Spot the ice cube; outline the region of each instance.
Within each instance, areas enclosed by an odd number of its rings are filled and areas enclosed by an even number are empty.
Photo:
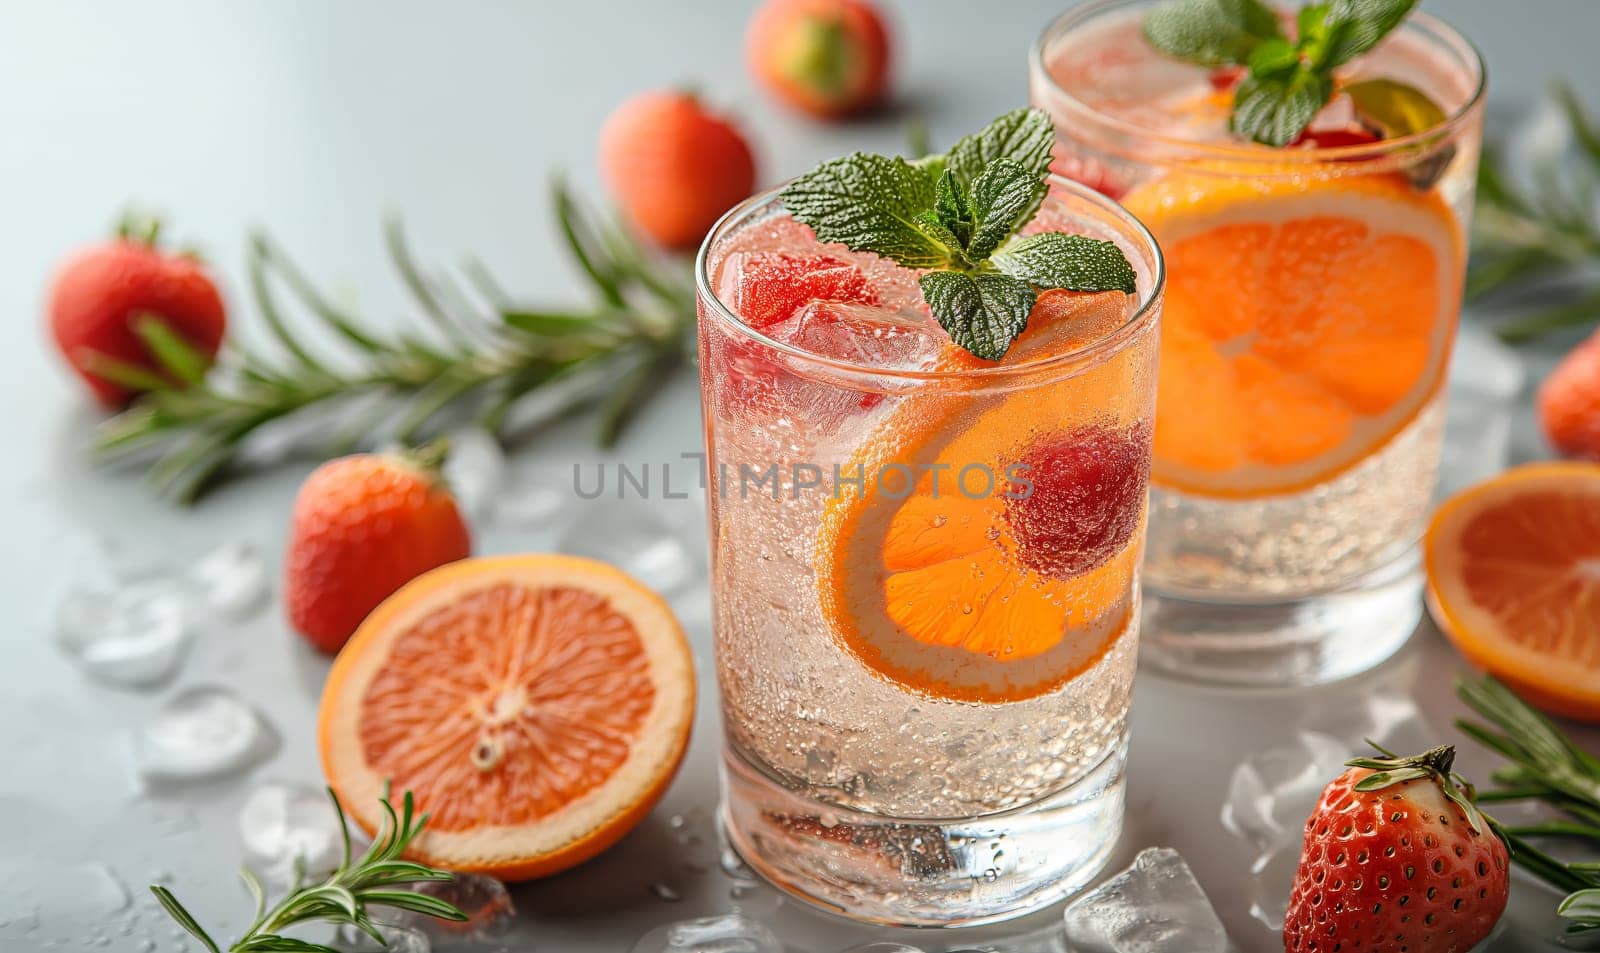
[[[922,948],[892,941],[875,941],[851,947],[840,953],[926,953]]]
[[[1170,848],[1150,848],[1141,852],[1126,870],[1079,897],[1063,911],[1067,941],[1077,953],[1227,953],[1227,934],[1204,892],[1180,854]]]
[[[468,921],[445,920],[410,911],[388,911],[385,915],[390,921],[421,932],[441,943],[480,942],[490,940],[506,931],[516,916],[515,907],[505,884],[494,878],[482,875],[461,873],[448,881],[417,882],[406,888],[451,903],[468,916]]]
[[[238,772],[264,759],[277,746],[274,734],[254,709],[231,692],[220,687],[204,686],[185,690],[166,703],[153,718],[135,732],[133,745],[136,770],[149,782],[179,782],[200,780]]]
[[[343,832],[338,815],[326,791],[305,785],[280,783],[269,783],[255,790],[246,800],[239,814],[239,827],[247,858],[254,869],[276,886],[291,882],[298,859],[308,879],[317,879],[333,871],[343,858]]]
[[[1269,851],[1287,843],[1298,843],[1303,835],[1303,825],[1324,787],[1345,770],[1344,762],[1356,754],[1349,743],[1319,732],[1301,732],[1292,744],[1264,750],[1238,763],[1233,772],[1220,818],[1225,829],[1248,840],[1258,850]]]
[[[485,429],[476,427],[454,431],[449,436],[449,449],[441,473],[465,515],[479,519],[488,517],[495,507],[498,495],[506,483],[507,461],[499,441]]]
[[[57,606],[56,627],[57,642],[67,654],[75,659],[88,675],[102,682],[123,687],[148,688],[165,681],[176,670],[189,641],[193,607],[183,588],[170,580],[154,579],[130,583],[109,593],[84,590],[70,590]]]
[[[876,369],[889,370],[926,370],[933,366],[940,353],[942,330],[927,316],[864,305],[814,301],[793,316],[769,329],[768,336],[814,354]]]
[[[632,953],[783,953],[783,946],[769,928],[739,913],[720,916],[680,921],[659,927],[646,933],[632,948]]]
[[[428,937],[420,931],[397,923],[379,920],[374,922],[374,926],[383,937],[385,942],[379,943],[363,931],[351,924],[341,924],[337,930],[334,944],[336,948],[344,953],[431,953],[432,946]]]
[[[231,542],[219,546],[199,559],[187,573],[187,580],[197,599],[204,608],[226,618],[238,619],[246,616],[263,604],[268,593],[268,570],[264,560],[254,547],[242,542]]]
[[[582,515],[563,532],[556,547],[561,551],[610,563],[661,594],[670,593],[684,587],[696,578],[700,569],[681,539],[683,531],[671,524],[647,501],[607,501],[586,507]]]

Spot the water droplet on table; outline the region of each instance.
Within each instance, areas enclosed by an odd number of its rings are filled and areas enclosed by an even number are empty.
[[[170,700],[134,734],[134,760],[139,775],[151,782],[179,782],[205,779],[238,772],[261,761],[276,747],[276,738],[258,713],[228,689],[206,686],[187,689]]]

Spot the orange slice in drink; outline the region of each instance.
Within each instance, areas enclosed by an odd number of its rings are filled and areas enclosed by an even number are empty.
[[[1600,721],[1600,465],[1585,463],[1537,463],[1516,468],[1453,496],[1437,510],[1423,541],[1429,609],[1442,630],[1468,659],[1500,678],[1531,703],[1555,713],[1589,721]]]
[[[381,824],[379,797],[387,781],[397,793],[409,789],[432,819],[411,850],[417,859],[451,870],[481,872],[511,881],[547,875],[580,863],[616,842],[651,810],[678,768],[687,745],[694,709],[694,676],[689,648],[672,613],[659,597],[611,566],[590,560],[554,555],[518,555],[463,560],[426,573],[397,591],[368,617],[338,656],[323,692],[318,737],[326,776],[346,809],[370,833]]]
[[[837,642],[870,670],[906,690],[941,699],[993,703],[1022,700],[1055,690],[1102,659],[1131,623],[1149,466],[1149,429],[1134,406],[1119,414],[1114,401],[1102,401],[1090,377],[1080,377],[997,395],[967,394],[912,396],[904,401],[841,472],[865,476],[865,487],[839,485],[826,506],[818,539],[817,568],[823,613]],[[1127,296],[1051,294],[1042,299],[1009,360],[1028,359],[1042,341],[1052,347],[1070,346],[1075,335],[1095,338],[1127,320]],[[953,352],[943,360],[947,367],[971,367],[977,359]],[[1103,367],[1109,389],[1118,371]],[[1051,334],[1035,333],[1041,323],[1055,326]]]
[[[1196,496],[1249,497],[1293,492],[1323,482],[1365,459],[1399,432],[1428,404],[1441,383],[1458,310],[1464,262],[1463,240],[1452,212],[1436,193],[1420,193],[1400,176],[1279,174],[1246,177],[1223,170],[1167,176],[1135,189],[1122,201],[1159,238],[1168,269],[1161,347],[1153,480]]]

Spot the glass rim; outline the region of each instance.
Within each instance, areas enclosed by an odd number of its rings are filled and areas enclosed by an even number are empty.
[[[708,267],[710,249],[732,231],[751,220],[755,214],[780,201],[780,193],[792,179],[752,195],[726,211],[709,230],[694,258],[694,280],[697,297],[720,324],[758,345],[808,365],[852,376],[864,375],[881,380],[932,382],[967,381],[1003,381],[1077,366],[1089,358],[1109,350],[1155,314],[1165,288],[1167,266],[1159,245],[1145,224],[1118,203],[1095,190],[1053,172],[1046,177],[1052,190],[1058,189],[1093,206],[1097,213],[1129,231],[1141,250],[1147,254],[1150,265],[1150,287],[1137,293],[1137,304],[1127,319],[1112,329],[1066,351],[1017,364],[950,370],[923,370],[885,368],[819,354],[776,339],[745,323],[713,290]]]
[[[1411,12],[1398,30],[1421,33],[1427,41],[1446,45],[1473,72],[1475,82],[1470,94],[1444,121],[1426,129],[1366,144],[1265,149],[1253,144],[1224,142],[1201,142],[1159,132],[1095,108],[1065,89],[1044,65],[1046,46],[1107,12],[1136,5],[1144,0],[1088,0],[1056,16],[1043,28],[1030,47],[1028,59],[1029,78],[1043,82],[1054,97],[1104,129],[1141,143],[1161,145],[1183,159],[1221,159],[1233,164],[1254,163],[1283,170],[1283,166],[1382,158],[1404,150],[1428,145],[1454,134],[1484,101],[1487,83],[1487,65],[1478,46],[1444,20],[1420,11]]]

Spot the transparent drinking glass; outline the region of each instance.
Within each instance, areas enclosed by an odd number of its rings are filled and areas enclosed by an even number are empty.
[[[1228,133],[1227,120],[1236,75],[1166,59],[1142,38],[1140,22],[1155,0],[1101,0],[1073,8],[1043,31],[1030,57],[1031,99],[1057,127],[1056,170],[1118,198],[1158,238],[1168,265],[1168,289],[1163,321],[1141,652],[1146,664],[1187,677],[1236,684],[1314,684],[1358,673],[1386,659],[1409,638],[1421,614],[1417,544],[1435,487],[1444,425],[1444,382],[1458,319],[1482,120],[1484,66],[1470,43],[1436,19],[1416,13],[1378,46],[1343,69],[1336,103],[1314,123],[1312,140],[1281,149],[1246,143]],[[1382,107],[1431,117],[1414,131],[1372,141],[1346,99],[1358,94]]]
[[[986,363],[958,350],[926,312],[912,269],[826,245],[786,214],[776,193],[759,195],[731,211],[709,234],[697,262],[716,662],[725,737],[721,820],[730,843],[755,871],[782,888],[831,911],[878,923],[951,925],[1000,919],[1050,902],[1083,885],[1104,863],[1121,827],[1128,705],[1134,669],[1162,266],[1150,234],[1112,202],[1076,184],[1055,178],[1034,228],[1081,233],[1119,244],[1136,269],[1138,293],[1046,294],[1004,362]]]

